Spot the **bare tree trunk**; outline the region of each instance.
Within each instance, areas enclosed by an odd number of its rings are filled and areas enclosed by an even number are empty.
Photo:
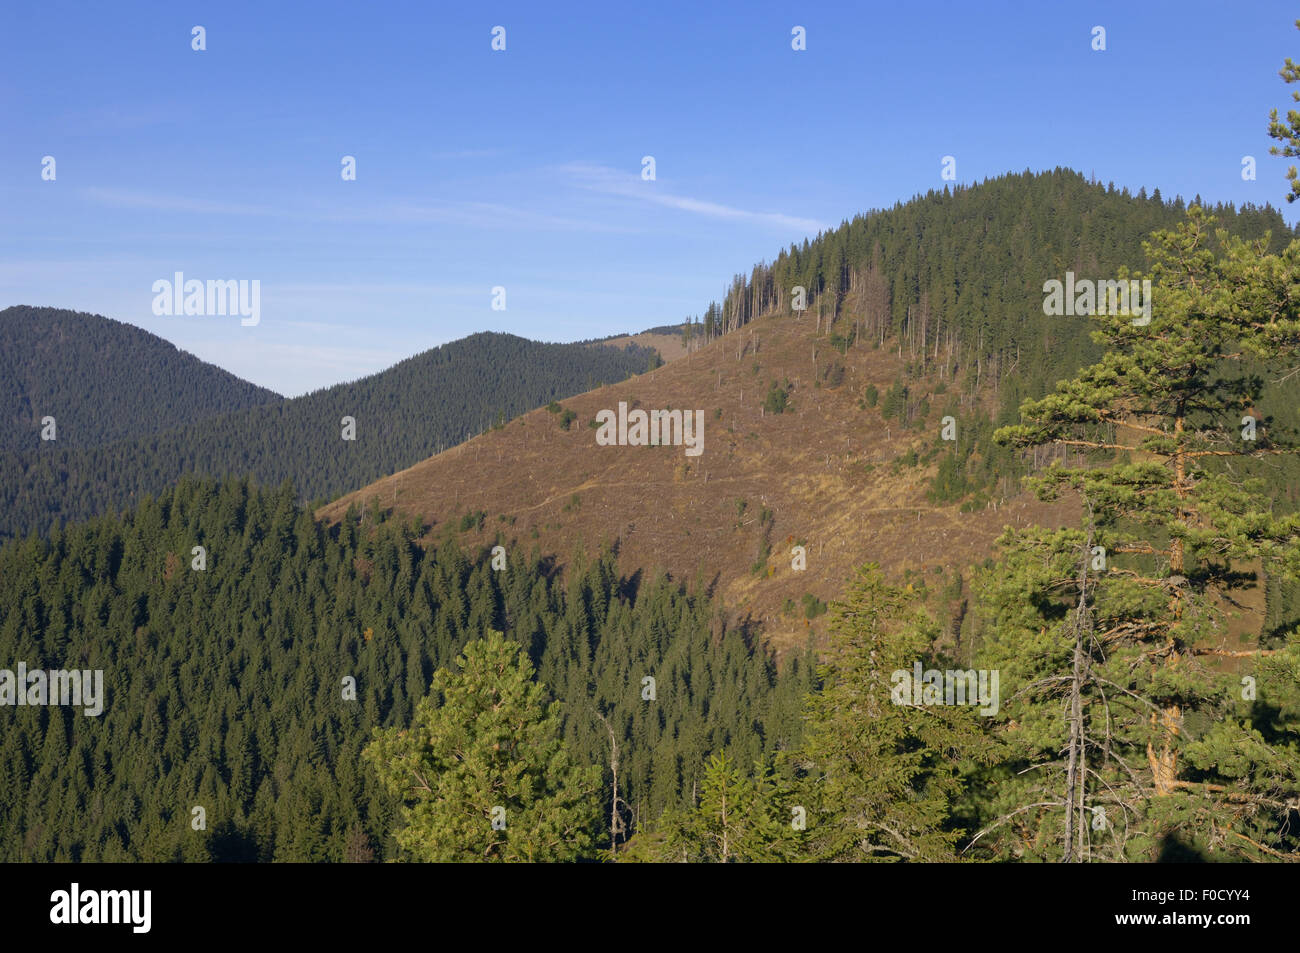
[[[727,816],[726,791],[724,786],[721,796],[722,820],[722,850],[721,863],[727,863],[729,855],[729,840],[728,836],[729,830]]]
[[[596,716],[606,728],[609,734],[611,746],[610,764],[612,775],[612,791],[610,824],[611,842],[611,856],[616,858],[618,834],[623,834],[626,841],[626,828],[619,811],[620,798],[618,792],[618,746],[616,737],[612,727],[604,715],[596,711]]]
[[[1182,718],[1181,706],[1173,704],[1151,714],[1152,725],[1158,724],[1165,730],[1165,739],[1158,754],[1150,743],[1147,749],[1149,765],[1152,771],[1154,786],[1158,795],[1167,795],[1175,790],[1178,767],[1173,742],[1179,735]],[[1186,458],[1180,448],[1175,458],[1175,472],[1174,489],[1179,502],[1175,517],[1176,523],[1185,523],[1190,515],[1184,505],[1191,485],[1187,473]],[[1170,544],[1170,574],[1183,575],[1185,568],[1185,554],[1182,538],[1174,537]],[[1177,588],[1169,605],[1175,619],[1180,618],[1184,610],[1182,589]],[[1173,423],[1176,439],[1181,437],[1185,430],[1185,409],[1180,403]],[[1172,669],[1179,665],[1179,654],[1173,647],[1172,638],[1166,664]]]
[[[1075,641],[1069,699],[1069,731],[1066,788],[1065,828],[1063,862],[1081,861],[1085,826],[1084,805],[1086,758],[1083,713],[1083,687],[1088,677],[1090,642],[1092,631],[1091,606],[1089,600],[1088,570],[1094,539],[1094,527],[1090,507],[1087,539],[1082,550],[1078,582],[1079,594],[1073,625]]]

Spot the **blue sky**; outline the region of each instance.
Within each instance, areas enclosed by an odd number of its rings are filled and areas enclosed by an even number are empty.
[[[1279,3],[657,3],[645,4],[69,3],[7,4],[0,27],[0,304],[47,305],[96,312],[143,327],[251,381],[290,395],[369,374],[413,353],[485,329],[545,340],[577,340],[683,320],[721,296],[732,275],[858,213],[941,187],[940,157],[954,155],[958,182],[1064,165],[1118,185],[1225,201],[1284,204],[1286,160],[1268,157],[1267,110],[1289,106],[1289,91],[1276,75],[1286,55],[1300,57],[1296,12]],[[237,317],[154,316],[152,283],[180,271],[188,278],[260,280],[261,323],[244,328]],[[1258,158],[1258,180],[1241,180],[1242,155]],[[357,181],[341,180],[342,156],[356,156]],[[1106,27],[1106,52],[1090,49],[1093,26]],[[191,50],[192,26],[206,27],[206,51]],[[793,26],[806,27],[807,50],[791,50]],[[491,29],[506,27],[506,51],[493,52]],[[506,311],[491,310],[493,286],[506,288]],[[655,156],[656,181],[640,178],[644,155]],[[58,178],[43,182],[40,162],[53,155]]]

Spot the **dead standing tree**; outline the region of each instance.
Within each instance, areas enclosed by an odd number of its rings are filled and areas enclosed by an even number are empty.
[[[618,744],[616,735],[608,719],[597,709],[594,714],[608,732],[611,746],[610,765],[612,776],[612,790],[610,824],[611,846],[611,856],[616,858],[618,837],[621,833],[626,843],[626,826],[619,809],[620,804],[630,810],[630,806],[619,796],[618,779]]]

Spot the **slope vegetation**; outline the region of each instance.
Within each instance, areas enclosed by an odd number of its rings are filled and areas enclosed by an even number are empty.
[[[655,371],[563,401],[560,413],[540,409],[331,503],[317,515],[338,521],[350,506],[378,499],[380,506],[421,517],[435,533],[449,525],[473,543],[505,542],[565,557],[606,544],[617,549],[625,572],[658,568],[711,585],[740,617],[758,623],[779,648],[802,647],[810,624],[803,609],[805,593],[823,601],[834,597],[853,566],[871,558],[898,572],[966,565],[990,555],[992,540],[1003,523],[1049,519],[1039,503],[1018,496],[963,513],[959,504],[933,505],[926,496],[938,456],[920,463],[939,422],[890,422],[862,399],[870,386],[883,392],[904,372],[897,354],[863,345],[838,353],[812,319],[772,315]],[[681,446],[598,446],[593,422],[600,410],[617,410],[621,401],[631,408],[703,410],[704,452],[692,458]],[[806,570],[792,569],[792,547],[805,546]],[[788,395],[782,413],[773,411],[775,389]]]

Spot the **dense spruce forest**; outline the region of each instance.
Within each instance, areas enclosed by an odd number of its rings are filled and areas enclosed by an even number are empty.
[[[725,747],[749,761],[771,755],[798,739],[800,700],[811,684],[811,665],[798,660],[781,675],[742,631],[727,628],[708,594],[661,578],[620,579],[609,553],[596,553],[561,580],[546,561],[511,548],[506,571],[492,571],[484,554],[464,554],[452,537],[425,548],[415,542],[416,528],[357,511],[333,529],[315,523],[290,486],[256,491],[245,481],[186,481],[120,517],[100,518],[0,549],[0,658],[25,660],[29,668],[103,668],[107,698],[99,718],[65,707],[4,708],[7,726],[0,738],[0,807],[0,860],[343,860],[393,858],[394,804],[360,760],[373,726],[407,725],[436,668],[449,665],[467,643],[495,629],[526,646],[540,676],[562,702],[563,736],[577,756],[594,765],[608,763],[610,738],[600,716],[615,728],[620,746],[620,795],[641,818],[682,803],[701,780],[705,755]],[[193,806],[205,807],[208,830],[197,836],[188,823]],[[641,702],[643,676],[657,679],[657,703]],[[192,569],[196,545],[206,549],[206,569]],[[343,701],[345,676],[355,678],[355,701]]]
[[[506,334],[480,333],[411,357],[378,374],[285,401],[253,387],[196,360],[159,348],[152,334],[112,330],[105,319],[43,309],[12,308],[0,317],[5,336],[4,360],[22,368],[22,387],[6,405],[5,449],[0,449],[0,539],[48,529],[55,524],[124,509],[145,495],[163,491],[182,476],[250,475],[267,485],[290,479],[306,499],[329,498],[401,469],[532,408],[655,367],[660,358],[652,349],[538,343]],[[192,385],[169,387],[170,382],[192,380],[218,394],[205,413]],[[87,346],[62,348],[49,343],[88,328]],[[104,344],[111,363],[99,368],[81,357]],[[42,440],[42,417],[55,417],[56,440]],[[355,440],[342,440],[344,416],[355,419]],[[144,376],[157,365],[162,374],[159,382]],[[84,397],[66,397],[89,380]]]
[[[834,229],[781,252],[772,263],[757,263],[748,276],[736,274],[721,304],[711,303],[693,333],[710,338],[737,330],[760,314],[790,311],[793,287],[807,289],[808,311],[823,323],[832,321],[841,338],[863,346],[886,342],[919,367],[933,367],[942,379],[963,381],[968,391],[987,381],[1007,383],[1005,402],[1014,409],[1024,396],[1040,394],[1100,354],[1086,322],[1043,319],[1043,282],[1072,271],[1080,278],[1117,277],[1121,268],[1139,272],[1147,260],[1142,247],[1155,231],[1181,222],[1188,203],[1183,199],[1092,182],[1076,171],[1059,168],[1051,172],[1007,174],[974,185],[929,192],[888,209],[864,213]],[[1279,212],[1270,206],[1220,204],[1206,207],[1222,227],[1248,240],[1270,232],[1269,251],[1280,252],[1294,236]],[[863,306],[845,315],[846,303],[858,295]]]
[[[139,328],[101,316],[53,308],[14,306],[0,310],[0,452],[31,451],[38,443],[42,416],[56,416],[58,446],[65,449],[93,447],[132,437],[199,423],[218,415],[282,401],[282,397],[176,348],[173,344]]]

